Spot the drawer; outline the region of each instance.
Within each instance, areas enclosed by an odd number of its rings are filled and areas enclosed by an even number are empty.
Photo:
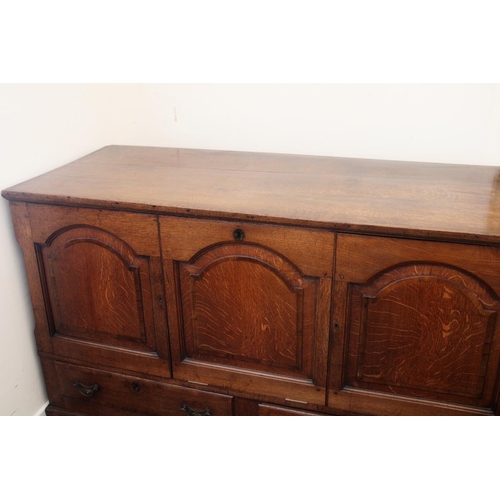
[[[200,414],[218,416],[233,414],[232,397],[157,382],[137,377],[126,376],[114,373],[55,362],[55,369],[58,394],[52,395],[49,387],[49,396],[51,400],[64,405],[65,409],[91,415],[159,415],[176,416]]]

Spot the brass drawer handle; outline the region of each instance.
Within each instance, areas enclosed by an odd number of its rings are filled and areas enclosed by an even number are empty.
[[[85,396],[90,397],[97,391],[101,388],[99,386],[98,384],[94,384],[90,386],[86,386],[82,384],[78,381],[75,381],[73,384],[78,390],[81,394]]]
[[[197,411],[192,409],[186,405],[183,405],[181,409],[186,412],[189,416],[210,416],[212,415],[212,411],[210,409],[206,409],[201,411]]]

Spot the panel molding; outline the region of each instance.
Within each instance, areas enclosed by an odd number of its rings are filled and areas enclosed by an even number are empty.
[[[488,374],[491,358],[498,360],[498,345],[492,345],[494,333],[498,329],[497,320],[500,302],[493,290],[471,274],[451,266],[435,263],[416,264],[402,263],[378,273],[364,284],[349,284],[350,324],[346,386],[420,397],[453,400],[470,404],[492,400],[492,379],[496,379],[495,373]],[[404,331],[400,324],[404,317]],[[453,335],[453,342],[446,340]]]
[[[303,345],[305,292],[315,280],[302,276],[299,270],[284,257],[263,246],[252,244],[221,243],[210,247],[194,256],[189,263],[178,262],[180,281],[179,285],[182,299],[182,317],[181,321],[184,326],[182,343],[185,350],[185,358],[216,363],[221,354],[219,349],[200,341],[199,328],[199,317],[206,308],[198,296],[206,278],[210,274],[217,273],[219,265],[223,274],[223,266],[240,262],[258,266],[265,272],[270,272],[284,285],[294,299],[295,309],[295,349],[294,362],[281,362],[277,359],[263,359],[263,356],[248,356],[230,353],[231,349],[218,360],[225,365],[229,364],[258,370],[267,367],[284,370],[284,375],[299,374],[304,368]],[[204,314],[202,325],[210,324]],[[270,334],[274,325],[267,325]],[[239,333],[243,335],[243,330]]]
[[[87,225],[78,224],[61,228],[47,238],[45,244],[35,243],[37,258],[45,301],[50,334],[53,337],[76,339],[80,341],[138,350],[157,351],[154,331],[153,308],[150,286],[150,257],[138,255],[128,244],[116,236],[103,229]],[[125,282],[120,285],[121,291],[116,285],[110,291],[106,288],[100,291],[101,295],[96,295],[94,289],[90,290],[88,283],[82,291],[80,301],[86,297],[93,303],[97,300],[111,304],[108,293],[128,293],[128,304],[135,307],[127,307],[126,314],[133,314],[135,327],[118,311],[114,311],[117,323],[114,327],[115,332],[97,327],[101,321],[111,326],[110,310],[102,310],[102,319],[67,314],[61,307],[71,308],[70,306],[78,307],[76,294],[71,300],[66,297],[74,291],[73,286],[78,287],[80,283],[65,283],[71,278],[71,274],[60,274],[55,263],[65,252],[75,250],[76,256],[90,259],[89,249],[94,253],[97,247],[107,252],[123,266],[123,278],[129,282],[128,291],[125,287]],[[65,323],[64,316],[69,316],[73,320],[80,319],[81,325]],[[119,325],[125,320],[131,334],[127,335]],[[59,288],[63,279],[66,295],[61,297]],[[101,263],[101,273],[112,272],[104,268],[104,259]],[[75,266],[80,263],[78,258],[73,258]],[[89,309],[96,316],[95,307]],[[86,245],[85,250],[78,245]],[[80,270],[80,274],[85,275],[84,270]],[[67,299],[71,302],[64,304]]]

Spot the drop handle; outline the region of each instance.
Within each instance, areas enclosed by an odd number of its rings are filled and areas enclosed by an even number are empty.
[[[100,388],[98,384],[94,384],[90,386],[86,386],[82,384],[78,381],[75,381],[73,384],[74,388],[75,386],[81,394],[87,397],[89,397],[93,396],[95,392],[99,390]]]
[[[180,408],[184,411],[190,416],[210,416],[212,415],[212,411],[210,409],[206,409],[201,411],[197,411],[192,409],[188,406],[184,405]]]

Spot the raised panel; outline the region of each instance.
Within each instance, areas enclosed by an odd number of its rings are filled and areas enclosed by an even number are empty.
[[[167,324],[165,292],[163,284],[157,221],[155,217],[139,214],[43,205],[27,205],[32,238],[31,249],[28,244],[25,251],[37,261],[38,281],[43,299],[36,304],[44,309],[37,319],[37,337],[44,342],[43,352],[51,352],[57,356],[83,363],[119,370],[125,369],[161,377],[171,377],[170,353]]]
[[[98,343],[144,350],[155,351],[154,322],[148,258],[137,256],[134,251],[114,235],[93,227],[74,227],[56,232],[44,245],[38,245],[39,264],[46,293],[46,305],[52,335],[69,337]]]
[[[479,406],[488,406],[492,404],[498,361],[497,315],[500,304],[496,295],[490,288],[466,272],[445,265],[435,264],[402,265],[387,270],[365,284],[352,284],[350,292],[350,319],[346,381],[348,387],[429,399],[434,399]]]
[[[251,245],[224,245],[209,251],[193,263],[180,265],[182,301],[186,357],[271,372],[312,378],[310,358],[312,345],[315,305],[311,299],[314,295],[314,281],[302,277],[293,266],[270,251]]]
[[[194,384],[205,384],[231,390],[235,394],[263,395],[317,404],[325,404],[329,328],[330,320],[333,250],[333,234],[323,231],[312,231],[261,225],[160,217],[160,226],[167,293],[178,298],[168,303],[171,332],[173,371],[174,376]],[[242,241],[235,241],[234,232],[242,234]],[[312,256],[309,262],[306,257],[308,250]]]

